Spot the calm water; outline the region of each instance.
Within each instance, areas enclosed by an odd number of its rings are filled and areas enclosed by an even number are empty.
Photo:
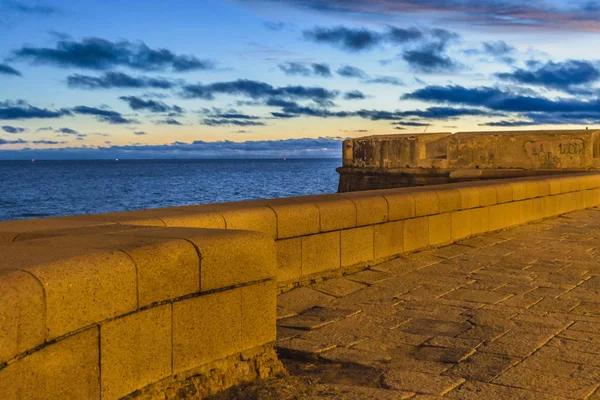
[[[337,191],[338,175],[334,168],[341,166],[341,160],[333,159],[274,160],[173,160],[89,161],[39,161],[33,162],[9,161],[0,161],[0,220],[4,220],[131,210],[184,205],[329,193]]]

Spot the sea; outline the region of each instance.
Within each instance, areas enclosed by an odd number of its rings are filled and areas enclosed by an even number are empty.
[[[333,193],[337,192],[338,176],[336,170],[341,164],[341,159],[204,159],[200,160],[92,160],[70,161],[0,161],[0,221],[7,220],[112,212],[209,203]]]

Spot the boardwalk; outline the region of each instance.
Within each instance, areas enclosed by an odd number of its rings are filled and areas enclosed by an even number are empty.
[[[600,398],[600,210],[581,211],[506,231],[475,237],[447,247],[417,253],[373,267],[369,270],[294,290],[280,296],[278,302],[278,351],[291,376],[254,385],[238,392],[238,397],[293,399],[307,398],[372,399],[571,399]]]

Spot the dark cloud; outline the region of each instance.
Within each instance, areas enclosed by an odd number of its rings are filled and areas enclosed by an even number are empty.
[[[405,29],[394,27],[390,27],[388,32],[387,37],[390,42],[398,44],[402,44],[413,41],[423,38],[424,34],[420,29],[414,28]]]
[[[0,138],[0,145],[13,144],[24,144],[28,143],[28,142],[22,139],[10,140]]]
[[[324,43],[332,45],[348,51],[360,51],[373,48],[381,44],[384,38],[382,34],[365,29],[353,29],[339,26],[332,28],[316,27],[311,30],[304,31],[304,37],[312,41],[319,43]]]
[[[156,121],[156,124],[163,125],[173,125],[180,126],[184,124],[175,119],[171,118],[167,118],[163,120]]]
[[[32,141],[29,143],[36,144],[55,145],[60,144],[64,144],[68,143],[67,141],[63,141],[45,140],[34,140],[36,141]]]
[[[512,30],[536,27],[541,29],[566,31],[581,30],[600,31],[600,19],[598,15],[599,6],[597,2],[584,0],[568,2],[537,1],[525,3],[520,0],[494,0],[476,1],[454,0],[329,0],[244,0],[248,3],[262,3],[269,2],[279,4],[285,4],[326,13],[348,14],[355,18],[362,17],[372,19],[376,16],[380,16],[386,20],[399,16],[413,19],[422,17],[437,19],[447,23],[463,22],[488,28],[491,26],[502,27]]]
[[[275,32],[283,30],[286,26],[287,25],[283,22],[279,21],[267,21],[263,23],[263,26],[267,29],[271,31],[275,31]]]
[[[295,62],[287,62],[277,65],[286,75],[291,76],[312,76],[331,77],[331,72],[330,68],[327,64],[321,63],[315,63],[307,64]]]
[[[263,126],[267,125],[264,122],[252,120],[244,119],[238,119],[226,118],[220,119],[210,118],[206,118],[201,121],[202,125],[215,126]]]
[[[0,102],[0,120],[36,119],[37,118],[43,119],[52,118],[58,118],[67,115],[73,114],[68,109],[53,110],[36,107],[21,101],[14,102],[8,101]]]
[[[139,136],[146,135],[147,133],[143,131],[137,131],[132,133],[134,133],[134,134]]]
[[[68,40],[59,40],[54,48],[25,46],[13,52],[16,58],[29,60],[35,64],[43,64],[66,68],[71,67],[98,70],[104,70],[116,67],[123,66],[138,70],[149,71],[171,70],[175,72],[184,72],[196,70],[205,70],[214,68],[212,61],[202,60],[190,55],[178,55],[167,49],[152,49],[142,42],[130,42],[125,40],[114,42],[99,38],[91,37],[80,41]]]
[[[352,66],[347,65],[342,67],[341,67],[336,71],[338,75],[348,78],[355,78],[366,79],[368,78],[368,74],[363,70],[359,68]]]
[[[54,130],[56,133],[60,133],[68,135],[78,135],[79,133],[79,132],[70,128],[65,127]]]
[[[276,87],[266,83],[257,81],[240,79],[240,80],[225,82],[218,82],[206,85],[200,84],[187,85],[183,86],[182,96],[185,98],[198,98],[208,100],[213,100],[217,94],[238,95],[246,96],[256,100],[271,97],[278,97],[292,99],[306,99],[321,102],[333,99],[338,96],[339,92],[325,89],[320,87],[292,86]]]
[[[358,90],[351,90],[353,91],[346,92],[344,95],[344,99],[349,100],[359,100],[366,99],[367,97],[364,93]]]
[[[72,112],[76,114],[87,115],[95,116],[99,121],[106,122],[112,124],[122,124],[136,123],[140,122],[134,119],[129,119],[124,117],[119,113],[114,111],[91,107],[85,106],[77,106],[72,109]]]
[[[394,125],[399,125],[406,126],[419,127],[428,126],[431,124],[426,123],[410,121],[398,121],[391,124]],[[404,128],[394,128],[397,129],[406,129]]]
[[[382,84],[398,86],[404,86],[404,82],[398,78],[389,76],[380,76],[372,78],[363,81],[363,83],[370,84]]]
[[[17,70],[10,66],[6,64],[0,63],[0,74],[18,76],[22,76],[22,74]]]
[[[34,5],[28,5],[21,2],[8,0],[3,3],[8,7],[8,9],[19,12],[24,14],[45,15],[50,15],[59,13],[60,11],[58,8],[46,5],[40,5],[42,4]]]
[[[2,130],[8,133],[12,134],[16,134],[25,132],[26,130],[25,128],[17,127],[6,125],[1,127],[0,127]]]
[[[189,143],[176,142],[168,144],[154,145],[141,145],[109,146],[96,148],[84,147],[78,147],[47,149],[4,150],[0,152],[0,159],[20,159],[25,160],[34,158],[39,159],[116,159],[183,158],[218,158],[222,157],[231,158],[251,157],[255,158],[264,157],[290,158],[295,157],[326,157],[339,158],[343,137],[321,137],[317,138],[289,139],[270,141],[247,141],[243,142],[223,141],[214,142],[196,141]]]
[[[414,71],[424,73],[451,72],[461,68],[461,64],[449,57],[446,53],[447,48],[449,43],[458,39],[458,35],[452,32],[442,29],[435,29],[431,31],[431,40],[420,44],[414,48],[403,51],[402,57]]]
[[[126,102],[127,102],[130,108],[137,111],[141,110],[145,110],[156,113],[171,113],[174,115],[178,115],[183,113],[184,111],[182,108],[176,105],[170,106],[161,101],[153,100],[146,100],[142,98],[134,96],[122,96],[118,98]]]
[[[575,86],[586,85],[597,82],[600,78],[600,72],[598,65],[589,61],[579,60],[569,60],[562,62],[556,62],[550,61],[544,64],[530,63],[528,69],[518,68],[509,73],[499,73],[495,75],[500,79],[517,83],[544,87],[554,89],[568,91],[573,90]]]
[[[133,76],[120,72],[109,72],[97,77],[78,74],[74,74],[67,77],[67,83],[70,88],[91,89],[100,89],[123,88],[138,89],[142,88],[161,89],[168,89],[176,87],[177,83],[172,80],[164,78],[155,78],[140,76]]]
[[[39,128],[35,131],[37,132],[46,131],[51,131],[55,130],[51,127],[41,127],[43,128]]]
[[[510,64],[514,63],[516,61],[511,55],[515,53],[515,48],[509,45],[503,41],[491,41],[482,43],[483,49],[483,53],[491,56],[496,60]]]

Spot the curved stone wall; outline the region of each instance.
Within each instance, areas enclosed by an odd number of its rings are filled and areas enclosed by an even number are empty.
[[[362,268],[413,251],[448,244],[461,239],[600,204],[600,174],[580,173],[568,175],[474,182],[434,186],[196,206],[0,223],[0,398],[101,398],[179,396],[181,390],[193,390],[196,396],[205,395],[246,380],[267,376],[279,369],[271,344],[275,339],[276,291]]]

